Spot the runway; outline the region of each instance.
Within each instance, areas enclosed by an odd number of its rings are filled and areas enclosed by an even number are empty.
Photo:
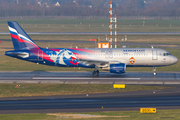
[[[154,107],[158,109],[156,110],[169,109],[179,109],[180,107],[180,90],[179,88],[175,88],[173,89],[155,90],[141,91],[125,92],[119,93],[115,93],[93,94],[89,94],[89,96],[83,95],[66,95],[60,96],[30,97],[8,98],[0,98],[0,114],[7,114],[28,113],[46,113],[67,112],[86,112],[107,111],[121,111],[138,110],[142,107]],[[103,105],[103,110],[102,108]]]
[[[152,84],[150,85],[157,84],[161,85],[166,84],[180,84],[180,72],[157,72],[157,76],[153,76],[153,73],[151,72],[129,72],[122,74],[117,74],[106,72],[100,72],[98,77],[94,77],[92,76],[92,72],[54,72],[38,71],[35,71],[31,72],[0,72],[0,83],[35,83],[39,84],[44,83],[65,84]]]

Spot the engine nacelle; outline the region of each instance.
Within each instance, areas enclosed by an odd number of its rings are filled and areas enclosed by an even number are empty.
[[[125,73],[126,69],[126,65],[124,63],[121,63],[117,64],[110,64],[108,67],[104,68],[101,69],[109,71],[112,73]]]

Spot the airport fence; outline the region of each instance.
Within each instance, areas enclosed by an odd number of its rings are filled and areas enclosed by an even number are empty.
[[[0,19],[109,19],[109,16],[8,16],[6,17],[0,17]],[[180,20],[180,16],[117,16],[118,19],[145,19],[160,20]]]

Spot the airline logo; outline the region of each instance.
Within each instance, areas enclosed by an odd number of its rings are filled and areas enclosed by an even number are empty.
[[[28,38],[20,34],[18,34],[18,32],[13,28],[9,26],[8,25],[10,33],[10,34],[12,38],[16,39],[20,42],[23,42],[28,43],[36,47],[37,49],[38,47],[38,46]]]
[[[144,49],[140,50],[133,49],[135,50],[131,49],[133,50],[123,50],[123,52],[145,52],[145,50]]]
[[[131,57],[129,60],[130,63],[133,64],[135,63],[135,58]]]

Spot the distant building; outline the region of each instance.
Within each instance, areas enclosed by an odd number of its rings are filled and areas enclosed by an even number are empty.
[[[56,7],[60,7],[60,5],[58,1],[55,5]]]
[[[145,0],[144,3],[144,4],[148,4],[153,2],[150,0]]]
[[[41,2],[36,3],[40,6],[49,8],[49,5],[45,2],[41,3]]]
[[[44,6],[48,8],[49,8],[49,6],[45,1]]]
[[[16,0],[17,4],[19,4],[19,0]]]
[[[89,8],[92,8],[92,5],[88,5]]]
[[[41,6],[41,2],[36,3]]]

